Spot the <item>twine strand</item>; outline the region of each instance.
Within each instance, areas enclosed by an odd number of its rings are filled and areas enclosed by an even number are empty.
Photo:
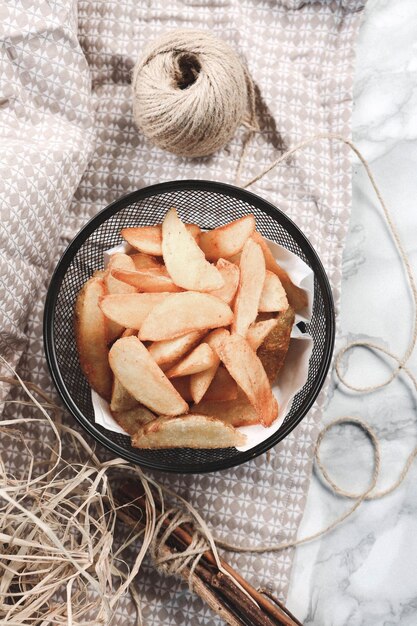
[[[217,545],[233,552],[274,552],[298,546],[318,538],[330,532],[354,513],[365,500],[373,500],[381,498],[393,492],[403,483],[412,464],[417,455],[417,445],[409,454],[396,481],[386,488],[373,493],[379,477],[381,460],[379,440],[373,428],[361,419],[355,417],[345,416],[329,422],[320,432],[314,450],[314,460],[328,486],[336,495],[356,500],[352,507],[320,531],[295,540],[259,546],[239,546],[216,538]],[[345,137],[330,133],[323,133],[314,136],[295,145],[243,186],[246,188],[258,181],[273,169],[301,150],[320,140],[325,140],[341,142],[349,147],[357,156],[363,165],[383,211],[389,230],[406,273],[412,297],[414,311],[413,315],[411,339],[402,359],[391,351],[373,342],[363,341],[353,341],[346,344],[337,354],[335,360],[335,372],[341,383],[349,389],[362,393],[373,392],[387,385],[395,379],[401,371],[407,374],[417,392],[417,379],[406,364],[413,352],[417,341],[417,289],[409,258],[403,246],[396,226],[367,161],[355,144]],[[334,427],[343,424],[352,424],[364,431],[371,443],[374,456],[374,467],[369,487],[360,494],[353,494],[338,486],[330,477],[320,457],[320,446],[325,435]],[[340,370],[344,354],[357,347],[363,347],[380,352],[392,358],[398,365],[384,382],[364,387],[358,387],[348,382]]]
[[[165,574],[174,574],[179,575],[192,562],[189,577],[189,585],[192,586],[192,580],[194,571],[200,558],[209,548],[208,542],[202,534],[197,532],[193,534],[191,543],[184,551],[175,553],[165,551],[167,541],[175,530],[183,524],[192,522],[192,516],[183,512],[182,509],[175,509],[171,508],[161,515],[155,529],[154,536],[151,543],[150,549],[150,553],[156,567]],[[159,535],[164,524],[169,519],[167,527],[161,537]]]

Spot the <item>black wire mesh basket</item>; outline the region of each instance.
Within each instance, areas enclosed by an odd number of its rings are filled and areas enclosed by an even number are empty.
[[[198,473],[218,470],[237,465],[263,453],[287,436],[304,417],[314,402],[322,386],[329,368],[333,351],[335,330],[334,308],[330,285],[320,260],[309,242],[295,224],[276,207],[250,192],[228,185],[215,182],[194,180],[163,183],[138,190],[114,202],[94,217],[79,233],[65,251],[51,279],[45,305],[44,320],[44,342],[48,366],[58,391],[68,409],[88,433],[118,456],[142,466],[165,471],[181,473]],[[129,435],[111,432],[95,423],[90,387],[81,370],[75,341],[73,321],[75,300],[81,287],[94,271],[103,267],[103,252],[121,243],[120,229],[126,227],[160,224],[168,208],[176,207],[184,221],[197,223],[202,229],[213,229],[250,212],[255,216],[257,227],[262,235],[286,248],[301,258],[314,271],[314,299],[312,317],[309,323],[301,323],[301,330],[312,336],[313,348],[310,360],[307,381],[294,398],[291,407],[277,432],[258,445],[245,452],[232,448],[210,450],[182,449],[142,450],[131,447]]]

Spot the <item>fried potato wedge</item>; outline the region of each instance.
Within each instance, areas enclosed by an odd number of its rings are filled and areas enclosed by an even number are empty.
[[[144,425],[156,419],[156,416],[148,409],[142,405],[138,404],[133,408],[128,410],[118,411],[112,411],[112,416],[116,421],[128,434],[133,435]]]
[[[123,331],[124,327],[117,323],[107,318],[105,320],[106,326],[106,330],[107,342],[110,346],[116,339],[120,337]]]
[[[218,355],[230,374],[245,394],[258,415],[262,424],[267,427],[271,425],[278,415],[278,404],[272,392],[271,386],[261,361],[245,339],[241,336],[237,334],[233,334],[223,340],[221,346],[217,348]]]
[[[200,344],[179,362],[167,371],[165,375],[169,378],[179,377],[194,374],[206,370],[216,364],[218,357],[207,343],[204,342]]]
[[[180,377],[171,379],[170,381],[174,387],[178,392],[181,396],[187,403],[192,402],[192,398],[190,390],[190,376]]]
[[[235,400],[238,396],[238,388],[236,383],[229,373],[226,368],[220,365],[217,370],[215,375],[207,391],[203,396],[203,400],[206,400],[220,402],[231,400]]]
[[[265,258],[266,268],[278,276],[285,290],[290,306],[297,312],[305,308],[308,302],[307,293],[298,286],[294,285],[287,273],[276,261],[267,243],[259,232],[255,231],[252,235],[252,239],[261,246]]]
[[[239,268],[242,251],[240,251],[240,252],[228,258],[227,260],[232,263],[238,266]]]
[[[280,280],[277,275],[267,269],[266,272],[265,279],[259,303],[259,312],[280,312],[286,310],[289,306],[285,290]]]
[[[191,412],[204,415],[215,417],[235,427],[254,425],[259,423],[259,417],[253,407],[248,401],[246,397],[242,397],[235,400],[220,402],[215,402],[204,400],[192,407]]]
[[[106,270],[102,269],[98,270],[95,270],[92,277],[95,278],[104,279],[106,275]]]
[[[266,272],[265,267],[265,262],[261,247],[250,238],[246,242],[243,249],[240,262],[240,276],[239,285],[234,306],[234,317],[232,325],[232,333],[237,333],[244,337],[246,336],[249,326],[255,321],[257,315]]]
[[[136,291],[135,287],[122,282],[112,275],[112,270],[117,269],[130,271],[134,271],[135,269],[134,263],[131,257],[123,253],[116,253],[110,256],[105,277],[105,283],[108,294],[129,293],[135,293]]]
[[[122,335],[122,337],[137,336],[137,330],[135,329],[130,328],[126,328]]]
[[[111,256],[105,272],[104,282],[106,287],[106,294],[118,294],[135,293],[137,289],[120,281],[112,275],[112,269],[134,269],[134,265],[132,259],[127,254],[121,253],[116,253]],[[112,320],[106,318],[108,342],[111,343],[120,336],[123,331],[123,326]]]
[[[112,384],[112,375],[108,360],[107,334],[106,319],[98,304],[105,293],[105,286],[102,279],[94,277],[86,282],[78,295],[75,307],[75,334],[81,368],[88,381],[89,385],[101,396],[109,401],[111,396]]]
[[[213,330],[205,339],[205,341],[212,349],[214,360],[213,365],[203,371],[193,374],[190,378],[190,390],[192,398],[195,402],[199,402],[207,391],[218,369],[220,362],[220,360],[214,348],[221,343],[223,339],[229,335],[229,331],[223,328]]]
[[[178,360],[174,360],[166,363],[159,364],[159,366],[164,373],[165,373],[175,365],[178,363]],[[148,345],[147,347],[149,347]]]
[[[224,448],[244,445],[246,441],[246,436],[220,420],[202,415],[192,414],[169,418],[162,416],[139,429],[132,437],[132,445],[137,448],[148,449],[173,448],[199,448],[203,449]]]
[[[110,404],[110,410],[114,412],[121,412],[129,410],[134,408],[138,405],[138,401],[126,390],[117,378],[114,378],[113,383],[111,399]]]
[[[195,403],[200,401],[204,396],[213,380],[216,373],[219,367],[220,359],[215,355],[218,359],[215,364],[208,368],[200,372],[192,374],[190,377],[190,394],[192,399]]]
[[[134,249],[152,256],[162,256],[162,224],[157,224],[159,225],[150,226],[127,228],[122,229],[120,234]],[[197,239],[200,237],[201,230],[196,224],[186,224],[187,230],[191,233],[193,237]]]
[[[179,359],[191,349],[206,334],[205,330],[199,330],[190,332],[174,339],[155,342],[150,345],[149,351],[157,364],[161,365],[175,361]]]
[[[134,270],[157,269],[163,267],[161,260],[154,256],[144,253],[136,252],[130,256],[134,264]],[[123,268],[126,269],[131,269],[129,268]]]
[[[109,353],[109,362],[114,375],[131,395],[141,404],[158,414],[171,415],[178,415],[188,411],[188,406],[153,359],[146,348],[136,336],[122,338],[116,341]]]
[[[112,394],[110,404],[110,410],[113,412],[122,412],[127,411],[138,406],[137,400],[131,396],[127,390],[120,383],[117,378],[113,377]],[[125,329],[121,337],[127,337],[137,335],[137,330],[133,329]]]
[[[226,326],[233,321],[233,313],[229,306],[224,302],[212,295],[198,292],[189,291],[170,295],[166,299],[152,309],[151,314],[147,316],[142,325],[139,334],[140,340],[160,341],[174,338],[193,331]]]
[[[248,238],[255,232],[256,225],[254,216],[250,214],[217,228],[210,231],[202,232],[198,243],[209,261],[216,261],[221,258],[226,258],[231,257],[241,251]]]
[[[123,238],[135,249],[146,254],[160,256],[162,255],[161,245],[162,241],[161,228],[160,224],[154,226],[150,226],[127,228],[122,229],[120,233]]]
[[[293,326],[295,317],[294,311],[290,306],[286,311],[279,314],[276,318],[276,323],[259,348],[257,354],[262,363],[269,380],[271,383],[275,381],[283,365],[289,348],[291,331]]]
[[[171,294],[167,293],[135,293],[133,294],[107,295],[102,298],[100,302],[100,307],[102,311],[107,318],[116,322],[124,327],[139,330],[143,322],[154,307],[160,304]]]
[[[248,342],[252,349],[256,352],[261,345],[269,334],[277,324],[277,318],[273,318],[267,320],[256,322],[251,325],[248,330],[246,338]]]
[[[224,281],[218,269],[206,259],[204,253],[179,217],[175,208],[171,208],[165,216],[162,226],[162,250],[164,262],[170,276],[175,284],[187,290],[207,292],[224,287]]]
[[[224,282],[224,286],[217,290],[210,291],[211,294],[223,300],[230,305],[235,297],[239,282],[240,271],[238,266],[222,258],[217,261],[216,266],[219,271]]]
[[[134,287],[136,291],[152,293],[169,293],[182,291],[181,288],[176,285],[163,267],[158,268],[152,268],[130,271],[117,269],[112,270],[112,274],[119,282],[121,281],[130,286]]]

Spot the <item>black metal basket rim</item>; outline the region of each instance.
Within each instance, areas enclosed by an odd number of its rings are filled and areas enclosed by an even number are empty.
[[[132,192],[114,201],[90,219],[74,238],[63,253],[51,277],[45,302],[43,322],[43,334],[46,359],[52,379],[66,407],[84,429],[97,441],[113,453],[137,465],[138,460],[134,453],[109,440],[83,415],[69,393],[61,374],[55,348],[54,325],[54,315],[56,303],[63,278],[75,255],[93,231],[110,217],[135,201],[170,191],[187,190],[202,190],[236,198],[251,203],[272,217],[279,216],[281,222],[308,257],[309,263],[324,293],[324,308],[329,321],[327,329],[326,347],[318,374],[308,396],[298,410],[297,419],[288,424],[284,424],[272,435],[264,441],[249,450],[239,453],[239,456],[219,462],[206,463],[204,467],[192,467],[179,471],[174,467],[167,467],[147,459],[143,460],[140,464],[151,469],[173,473],[206,473],[230,468],[250,460],[262,454],[285,438],[301,421],[311,408],[323,385],[331,363],[335,339],[335,317],[333,297],[329,281],[320,259],[307,238],[298,227],[286,214],[269,202],[253,193],[238,187],[216,181],[200,180],[176,180],[148,186]]]

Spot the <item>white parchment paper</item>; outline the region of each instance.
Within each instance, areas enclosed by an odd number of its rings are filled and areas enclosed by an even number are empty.
[[[312,270],[296,255],[274,242],[266,240],[276,260],[289,274],[294,284],[304,289],[308,295],[308,302],[306,308],[296,314],[288,352],[285,363],[273,388],[273,392],[277,399],[279,407],[279,417],[270,427],[266,428],[260,425],[242,427],[238,429],[247,435],[247,442],[244,446],[237,448],[241,451],[249,450],[265,440],[278,430],[291,407],[292,399],[304,385],[308,376],[309,361],[313,347],[313,341],[310,336],[301,332],[296,325],[300,321],[308,322],[311,318],[314,295],[314,275]],[[120,433],[125,432],[112,417],[108,403],[92,390],[92,401],[96,423],[110,431]],[[112,254],[119,252],[126,252],[128,248],[127,244],[123,244],[104,252],[104,266],[106,267]]]

